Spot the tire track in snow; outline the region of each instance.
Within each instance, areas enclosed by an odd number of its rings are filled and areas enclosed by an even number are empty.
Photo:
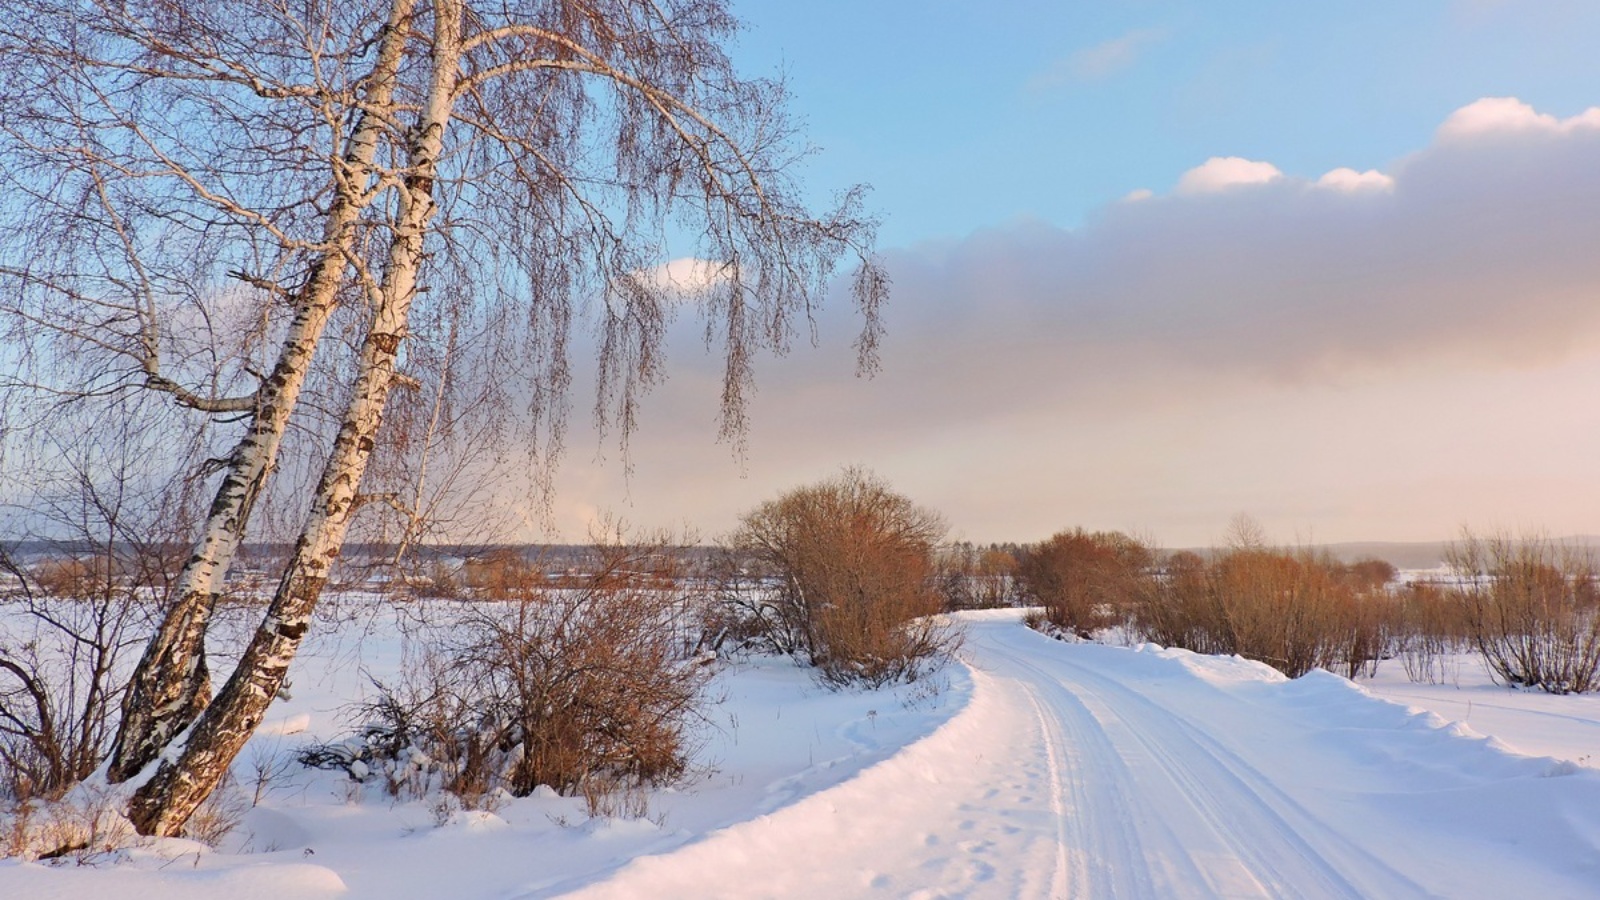
[[[1056,840],[1055,866],[1049,883],[1052,896],[1069,897],[1069,873],[1076,873],[1070,894],[1080,896],[1087,892],[1088,884],[1084,866],[1073,867],[1069,861],[1069,811],[1064,799],[1062,745],[1056,726],[1034,694],[1029,691],[1028,698],[1032,705],[1045,753],[1048,775],[1048,792],[1052,816],[1055,820]],[[1083,794],[1082,776],[1072,779],[1074,795],[1081,798]]]
[[[1327,824],[1296,798],[1294,785],[1278,785],[1252,763],[1252,749],[1231,747],[1220,722],[1205,720],[1087,665],[1074,648],[1040,638],[1013,621],[976,619],[967,637],[974,687],[970,705],[930,736],[840,785],[656,857],[642,858],[579,893],[588,898],[832,897],[933,898],[1322,898],[1427,896],[1431,893],[1378,859],[1354,836]],[[1177,691],[1177,704],[1195,694]]]
[[[1092,800],[1078,807],[1077,818],[1087,864],[1087,891],[1072,896],[1158,898],[1196,895],[1196,887],[1213,882],[1194,857],[1192,836],[1187,840],[1173,829],[1167,802],[1152,792],[1122,746],[1118,745],[1078,694],[1050,682],[1048,674],[1036,670],[1037,691],[1048,695],[1051,707],[1070,734],[1075,749],[1084,759]]]
[[[1048,679],[1012,680],[1035,712],[1048,760],[1060,776],[1052,779],[1052,788],[1066,781],[1071,803],[1052,802],[1058,816],[1057,837],[1060,846],[1054,890],[1029,892],[1032,897],[1150,897],[1161,896],[1144,862],[1145,851],[1133,818],[1126,813],[1134,801],[1132,780],[1115,747],[1093,723],[1085,708],[1066,692],[1052,691]],[[1067,866],[1064,878],[1059,874],[1061,866]],[[1040,693],[1054,694],[1042,699]]]
[[[1151,863],[1186,855],[1210,892],[1193,893],[1196,882],[1168,884],[1161,895],[1304,897],[1426,896],[1430,893],[1322,823],[1237,753],[1178,710],[1167,707],[1072,658],[1069,649],[1058,644],[1029,660],[1019,655],[1008,657],[1038,681],[1048,683],[1086,708],[1093,721],[1091,728],[1111,739],[1123,761],[1151,760],[1141,778],[1140,799],[1168,817],[1169,833],[1177,834],[1177,842],[1151,855]],[[1068,707],[1064,696],[1055,708]]]
[[[1187,741],[1216,769],[1218,777],[1201,782],[1214,786],[1230,782],[1260,801],[1257,809],[1265,814],[1268,826],[1306,849],[1336,884],[1347,885],[1355,897],[1431,896],[1430,892],[1330,826],[1237,752],[1181,711],[1159,706],[1147,697],[1078,663],[1067,661],[1083,680],[1091,680],[1122,698],[1161,714],[1154,721],[1161,723],[1170,739],[1166,746]],[[1146,731],[1145,740],[1155,737]]]

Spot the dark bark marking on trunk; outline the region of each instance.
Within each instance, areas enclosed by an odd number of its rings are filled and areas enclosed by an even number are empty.
[[[373,343],[380,351],[387,355],[395,355],[401,340],[401,335],[389,333],[375,333],[370,336]]]

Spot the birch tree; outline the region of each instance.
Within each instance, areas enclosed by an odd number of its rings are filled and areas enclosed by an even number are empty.
[[[250,8],[261,4],[45,4],[16,16],[4,33],[5,95],[25,99],[22,109],[7,116],[11,185],[23,200],[4,232],[10,334],[29,359],[63,362],[66,376],[42,383],[48,394],[76,397],[140,388],[168,393],[179,405],[210,416],[242,415],[246,425],[226,454],[206,465],[222,470],[214,501],[162,623],[145,651],[129,689],[110,772],[113,781],[133,776],[195,716],[209,698],[203,636],[222,583],[282,442],[319,341],[334,311],[360,231],[360,216],[376,197],[372,165],[386,123],[410,14],[410,3],[394,3],[388,19],[296,21]],[[227,327],[221,274],[262,292],[237,318],[259,320],[264,344],[275,337],[276,359],[214,332],[196,344],[194,330]],[[328,40],[339,25],[356,34],[377,28],[378,48],[368,71],[358,74],[365,50],[352,42],[330,53]],[[238,268],[206,265],[219,257]]]
[[[699,300],[708,342],[723,354],[722,436],[738,439],[757,353],[788,346],[843,255],[859,259],[853,294],[866,323],[857,349],[870,367],[887,280],[869,257],[872,223],[861,215],[857,190],[821,216],[804,207],[788,174],[803,151],[783,115],[781,85],[739,78],[722,47],[737,26],[724,0],[529,0],[497,3],[433,0],[284,4],[253,0],[198,5],[150,1],[35,3],[0,34],[0,89],[33,99],[4,125],[18,163],[9,180],[34,202],[7,212],[0,269],[11,330],[30,388],[76,396],[136,389],[163,391],[198,416],[238,417],[242,433],[218,460],[217,493],[173,603],[142,661],[126,706],[111,779],[129,778],[162,756],[129,804],[141,832],[173,835],[221,778],[272,700],[305,633],[354,513],[378,497],[361,491],[393,388],[419,385],[407,342],[438,340],[437,329],[467,319],[518,324],[479,352],[497,360],[526,359],[522,423],[547,462],[560,453],[571,372],[567,337],[586,309],[598,322],[596,417],[626,440],[641,396],[662,374],[661,344],[676,299],[649,271],[687,242],[714,274]],[[336,426],[293,553],[259,629],[215,700],[207,704],[204,629],[222,577],[297,415],[295,404],[319,360],[337,386]],[[229,297],[264,322],[257,341],[218,340],[174,367],[165,348],[177,340],[168,310],[175,294],[208,313]],[[92,252],[58,239],[48,265],[36,264],[30,232],[60,219],[98,239]],[[103,362],[95,384],[41,378],[52,355],[89,349]],[[330,322],[342,315],[350,342],[324,340]]]

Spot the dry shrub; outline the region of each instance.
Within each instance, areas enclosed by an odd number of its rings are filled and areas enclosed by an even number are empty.
[[[1403,627],[1403,608],[1389,587],[1397,570],[1387,562],[1369,560],[1332,568],[1341,585],[1336,593],[1336,605],[1331,623],[1335,636],[1331,644],[1334,653],[1319,664],[1348,678],[1375,676],[1380,660],[1392,658]]]
[[[1214,563],[1218,594],[1240,655],[1268,663],[1294,678],[1314,668],[1326,668],[1351,677],[1374,668],[1383,650],[1382,625],[1392,604],[1388,596],[1345,577],[1339,565],[1312,552],[1241,549],[1223,555]]]
[[[546,583],[540,567],[526,558],[519,548],[497,548],[467,560],[463,566],[462,579],[477,597],[494,600],[506,600],[524,595]]]
[[[1370,591],[1385,588],[1395,580],[1399,572],[1394,565],[1388,561],[1371,558],[1363,558],[1342,567],[1342,576],[1359,589]]]
[[[540,785],[589,798],[592,811],[633,807],[630,803],[597,802],[604,795],[672,782],[685,775],[687,759],[686,729],[697,713],[708,670],[688,658],[693,601],[679,586],[674,548],[664,541],[645,545],[601,546],[591,568],[568,589],[525,589],[511,602],[468,604],[435,637],[397,689],[381,689],[378,700],[363,709],[368,723],[359,741],[309,748],[300,755],[305,764],[346,770],[362,781],[380,775],[391,794],[418,796],[443,788],[471,809],[501,790],[524,797]]]
[[[785,631],[778,627],[774,608],[768,601],[770,579],[761,573],[764,565],[730,547],[718,547],[705,581],[710,586],[707,601],[698,608],[697,648],[726,658],[750,651],[786,655],[794,649],[780,640]]]
[[[62,411],[61,432],[40,435],[36,449],[47,457],[47,465],[13,467],[0,477],[6,495],[0,504],[0,691],[0,807],[40,822],[30,810],[49,808],[100,766],[113,741],[132,660],[149,635],[146,627],[169,595],[186,550],[186,485],[152,473],[147,465],[160,432],[141,425],[129,434],[78,419],[89,410]]]
[[[852,467],[830,481],[795,489],[747,514],[732,539],[734,551],[758,566],[768,581],[760,595],[738,598],[770,648],[813,665],[823,683],[837,687],[858,684],[877,686],[896,681],[913,681],[941,663],[956,646],[957,635],[937,616],[944,604],[937,587],[934,552],[947,527],[937,514],[917,506],[870,473]]]
[[[142,641],[142,630],[161,585],[146,579],[134,565],[146,548],[126,545],[125,574],[110,577],[77,559],[50,560],[29,572],[8,549],[0,547],[0,574],[10,574],[17,592],[0,612],[0,801],[24,806],[34,800],[56,801],[100,764],[109,746],[126,683],[125,659]]]
[[[86,558],[76,556],[45,559],[33,567],[33,581],[39,594],[46,598],[84,600],[101,596],[114,589],[116,578],[113,561],[107,554]]]
[[[214,848],[218,847],[226,836],[234,830],[252,805],[249,798],[240,789],[231,773],[226,775],[216,789],[202,801],[184,825],[183,836],[203,843]]]
[[[450,599],[460,599],[466,594],[463,579],[465,573],[454,570],[451,566],[440,560],[434,560],[428,564],[423,575],[417,579],[418,593],[427,597]]]
[[[1205,558],[1191,551],[1180,551],[1169,555],[1158,575],[1154,588],[1137,609],[1134,626],[1144,639],[1166,646],[1183,648],[1205,654],[1229,654],[1235,652],[1236,644],[1219,594],[1213,587],[1210,567]]]
[[[1407,586],[1397,599],[1400,611],[1395,644],[1395,651],[1410,681],[1417,683],[1441,684],[1455,682],[1459,673],[1459,662],[1453,657],[1464,648],[1472,645],[1463,605],[1444,588],[1433,583],[1416,583]]]
[[[1555,694],[1600,690],[1600,598],[1593,561],[1588,552],[1541,537],[1511,538],[1503,535],[1481,538],[1468,532],[1449,550],[1448,561],[1459,580],[1451,595],[1460,606],[1472,643],[1483,655],[1494,677],[1508,684],[1534,687]]]
[[[120,796],[110,791],[80,788],[69,795],[52,801],[26,800],[0,807],[0,841],[0,857],[46,860],[67,858],[85,861],[128,847],[139,838],[123,813]]]
[[[1018,560],[1012,552],[999,546],[980,548],[968,543],[959,543],[946,548],[938,557],[938,584],[946,611],[1013,607],[1021,601],[1016,573]]]
[[[1154,554],[1140,541],[1118,532],[1088,532],[1079,529],[1060,532],[1043,542],[1024,548],[1016,569],[1021,594],[1029,601],[1044,606],[1046,620],[1054,626],[1087,638],[1096,630],[1127,620],[1151,583],[1148,574]]]
[[[1387,571],[1376,565],[1345,566],[1312,551],[1271,549],[1254,539],[1241,542],[1207,560],[1194,553],[1174,554],[1136,617],[1136,628],[1149,640],[1211,654],[1235,654],[1267,663],[1293,678],[1320,666],[1350,677],[1372,672],[1387,652],[1398,607],[1378,575]]]

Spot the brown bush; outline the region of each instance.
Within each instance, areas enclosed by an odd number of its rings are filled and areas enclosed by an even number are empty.
[[[113,590],[117,579],[114,570],[114,561],[105,555],[85,558],[77,556],[47,559],[34,566],[33,581],[39,594],[44,598],[81,600],[92,599],[106,594]]]
[[[837,478],[794,490],[746,515],[731,541],[736,552],[753,561],[769,579],[760,596],[743,598],[768,646],[815,666],[822,681],[835,687],[856,683],[878,685],[897,680],[916,680],[928,667],[938,664],[954,647],[955,637],[948,627],[934,618],[944,605],[935,583],[934,551],[946,528],[939,516],[912,503],[871,474],[849,468]]]
[[[1451,549],[1447,558],[1459,582],[1450,594],[1460,607],[1472,644],[1482,653],[1493,674],[1504,683],[1533,687],[1556,694],[1600,690],[1600,598],[1593,561],[1587,552],[1539,537],[1514,539],[1501,535],[1481,539],[1468,532]]]
[[[1136,616],[1135,625],[1146,639],[1203,653],[1235,654],[1267,663],[1293,678],[1320,666],[1353,677],[1363,672],[1371,673],[1387,652],[1392,624],[1399,610],[1384,585],[1371,576],[1354,576],[1349,568],[1312,552],[1269,549],[1254,540],[1216,554],[1210,561],[1189,552],[1169,557],[1163,573]]]
[[[947,610],[1000,608],[1014,606],[1020,601],[1016,574],[1017,560],[1012,552],[997,545],[982,549],[969,543],[959,543],[946,548],[938,557],[938,584]]]
[[[462,579],[477,597],[493,600],[507,600],[540,586],[544,583],[543,573],[539,567],[525,558],[519,548],[497,548],[466,560],[462,568]]]
[[[1420,683],[1441,684],[1453,681],[1458,673],[1458,663],[1451,658],[1461,650],[1473,644],[1463,606],[1446,588],[1430,583],[1415,583],[1407,586],[1397,597],[1399,612],[1394,649],[1410,681]]]
[[[150,573],[161,570],[151,548],[126,543],[122,548],[126,558],[115,562],[108,554],[87,560],[62,556],[30,568],[22,566],[11,549],[0,545],[0,575],[16,585],[14,603],[0,619],[0,813],[10,806],[24,807],[36,800],[56,800],[100,765],[109,746],[126,686],[126,660],[142,642],[143,628],[164,587],[138,566],[148,562]],[[110,575],[118,565],[127,575]]]
[[[1134,628],[1144,639],[1166,646],[1183,648],[1206,654],[1229,654],[1235,652],[1236,642],[1232,636],[1220,598],[1211,583],[1211,570],[1205,558],[1191,551],[1179,551],[1169,555],[1154,578],[1154,583],[1135,613]]]
[[[1046,620],[1052,625],[1087,637],[1094,631],[1127,619],[1151,582],[1147,574],[1154,558],[1151,550],[1135,539],[1118,532],[1087,532],[1079,529],[1057,533],[1046,541],[1024,548],[1016,567],[1020,592],[1028,601],[1044,606]]]
[[[1342,567],[1342,575],[1358,589],[1370,591],[1385,587],[1392,582],[1398,574],[1395,566],[1387,561],[1373,558],[1364,558]]]
[[[671,782],[684,774],[687,762],[686,728],[695,717],[708,670],[686,661],[688,619],[696,603],[677,589],[673,548],[663,540],[645,545],[607,545],[572,587],[526,589],[505,603],[480,602],[463,606],[399,683],[363,709],[366,727],[360,741],[313,747],[300,757],[306,764],[347,770],[366,779],[380,773],[390,792],[422,794],[438,786],[473,807],[498,788],[523,797],[542,784],[565,794],[586,796],[595,809],[612,808],[601,798],[641,786]]]

